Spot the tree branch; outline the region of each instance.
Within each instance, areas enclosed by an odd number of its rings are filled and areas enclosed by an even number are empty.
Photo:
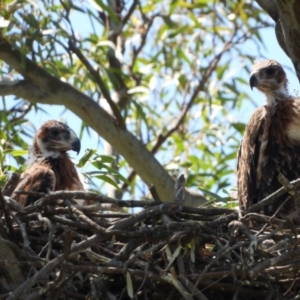
[[[96,71],[82,53],[75,45],[71,40],[69,42],[69,46],[70,50],[74,52],[90,73],[99,87],[102,94],[108,103],[116,119],[119,126],[123,129],[127,128],[126,127],[124,120],[115,102],[112,100],[110,95],[106,88],[104,83],[98,71]]]
[[[276,36],[279,44],[284,51],[291,59],[295,68],[299,81],[300,79],[300,46],[298,42],[300,38],[300,21],[299,17],[300,9],[300,5],[299,1],[293,1],[271,0],[255,0],[270,16],[276,23],[275,30]]]
[[[100,135],[118,151],[141,177],[145,183],[149,186],[153,184],[156,188],[162,201],[172,201],[175,181],[160,164],[156,159],[136,137],[126,130],[123,130],[117,126],[115,121],[109,114],[90,98],[68,84],[63,82],[49,74],[26,57],[22,57],[18,49],[12,45],[3,38],[0,38],[0,59],[3,60],[19,73],[24,76],[25,80],[17,81],[12,84],[0,84],[0,95],[14,95],[18,97],[23,98],[33,103],[37,103],[63,105],[72,111]],[[187,192],[185,198],[185,205],[197,206],[206,201],[204,197],[195,193]]]

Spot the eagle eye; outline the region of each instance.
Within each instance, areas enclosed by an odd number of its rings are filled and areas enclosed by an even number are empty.
[[[50,130],[50,134],[54,136],[57,136],[59,134],[59,130],[56,128],[51,128]]]
[[[275,67],[270,67],[266,69],[266,74],[270,76],[275,74],[277,70]]]

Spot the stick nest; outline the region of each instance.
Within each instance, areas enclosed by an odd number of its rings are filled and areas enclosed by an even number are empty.
[[[258,214],[262,207],[274,200],[274,195],[247,210],[241,218],[235,210],[215,208],[206,209],[186,207],[181,204],[185,194],[180,187],[176,190],[175,203],[161,203],[152,188],[153,201],[120,201],[89,192],[72,192],[60,191],[44,195],[35,203],[24,208],[6,196],[0,195],[1,215],[0,285],[0,299],[198,299],[296,299],[299,292],[300,249],[297,236],[299,229],[287,220],[283,220]],[[96,204],[85,206],[78,205],[73,199],[85,199]]]

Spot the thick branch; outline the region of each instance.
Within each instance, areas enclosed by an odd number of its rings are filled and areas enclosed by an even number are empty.
[[[34,103],[63,105],[72,111],[88,125],[92,128],[117,150],[149,186],[153,184],[156,188],[162,201],[172,201],[175,181],[159,163],[156,159],[136,137],[129,132],[118,127],[114,119],[109,114],[90,98],[66,83],[62,82],[49,74],[44,70],[27,58],[22,58],[20,52],[3,38],[0,41],[0,58],[22,75],[26,80],[19,81],[14,85],[0,85],[0,95],[14,95]],[[196,206],[201,204],[206,200],[202,195],[187,192],[185,198],[185,205]]]
[[[255,0],[270,16],[276,23],[275,30],[277,39],[279,44],[292,61],[294,66],[297,73],[298,78],[300,81],[300,46],[299,42],[300,36],[300,2],[296,0],[291,1],[273,0]]]

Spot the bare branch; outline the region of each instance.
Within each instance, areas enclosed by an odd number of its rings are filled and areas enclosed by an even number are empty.
[[[116,119],[117,123],[120,128],[125,129],[126,127],[124,120],[115,102],[112,100],[110,95],[106,88],[106,87],[98,71],[95,70],[86,58],[82,53],[78,47],[76,47],[74,42],[70,40],[69,41],[69,46],[70,50],[74,52],[80,60],[86,67],[87,69],[93,77],[95,81],[99,87],[103,96],[107,101]]]

